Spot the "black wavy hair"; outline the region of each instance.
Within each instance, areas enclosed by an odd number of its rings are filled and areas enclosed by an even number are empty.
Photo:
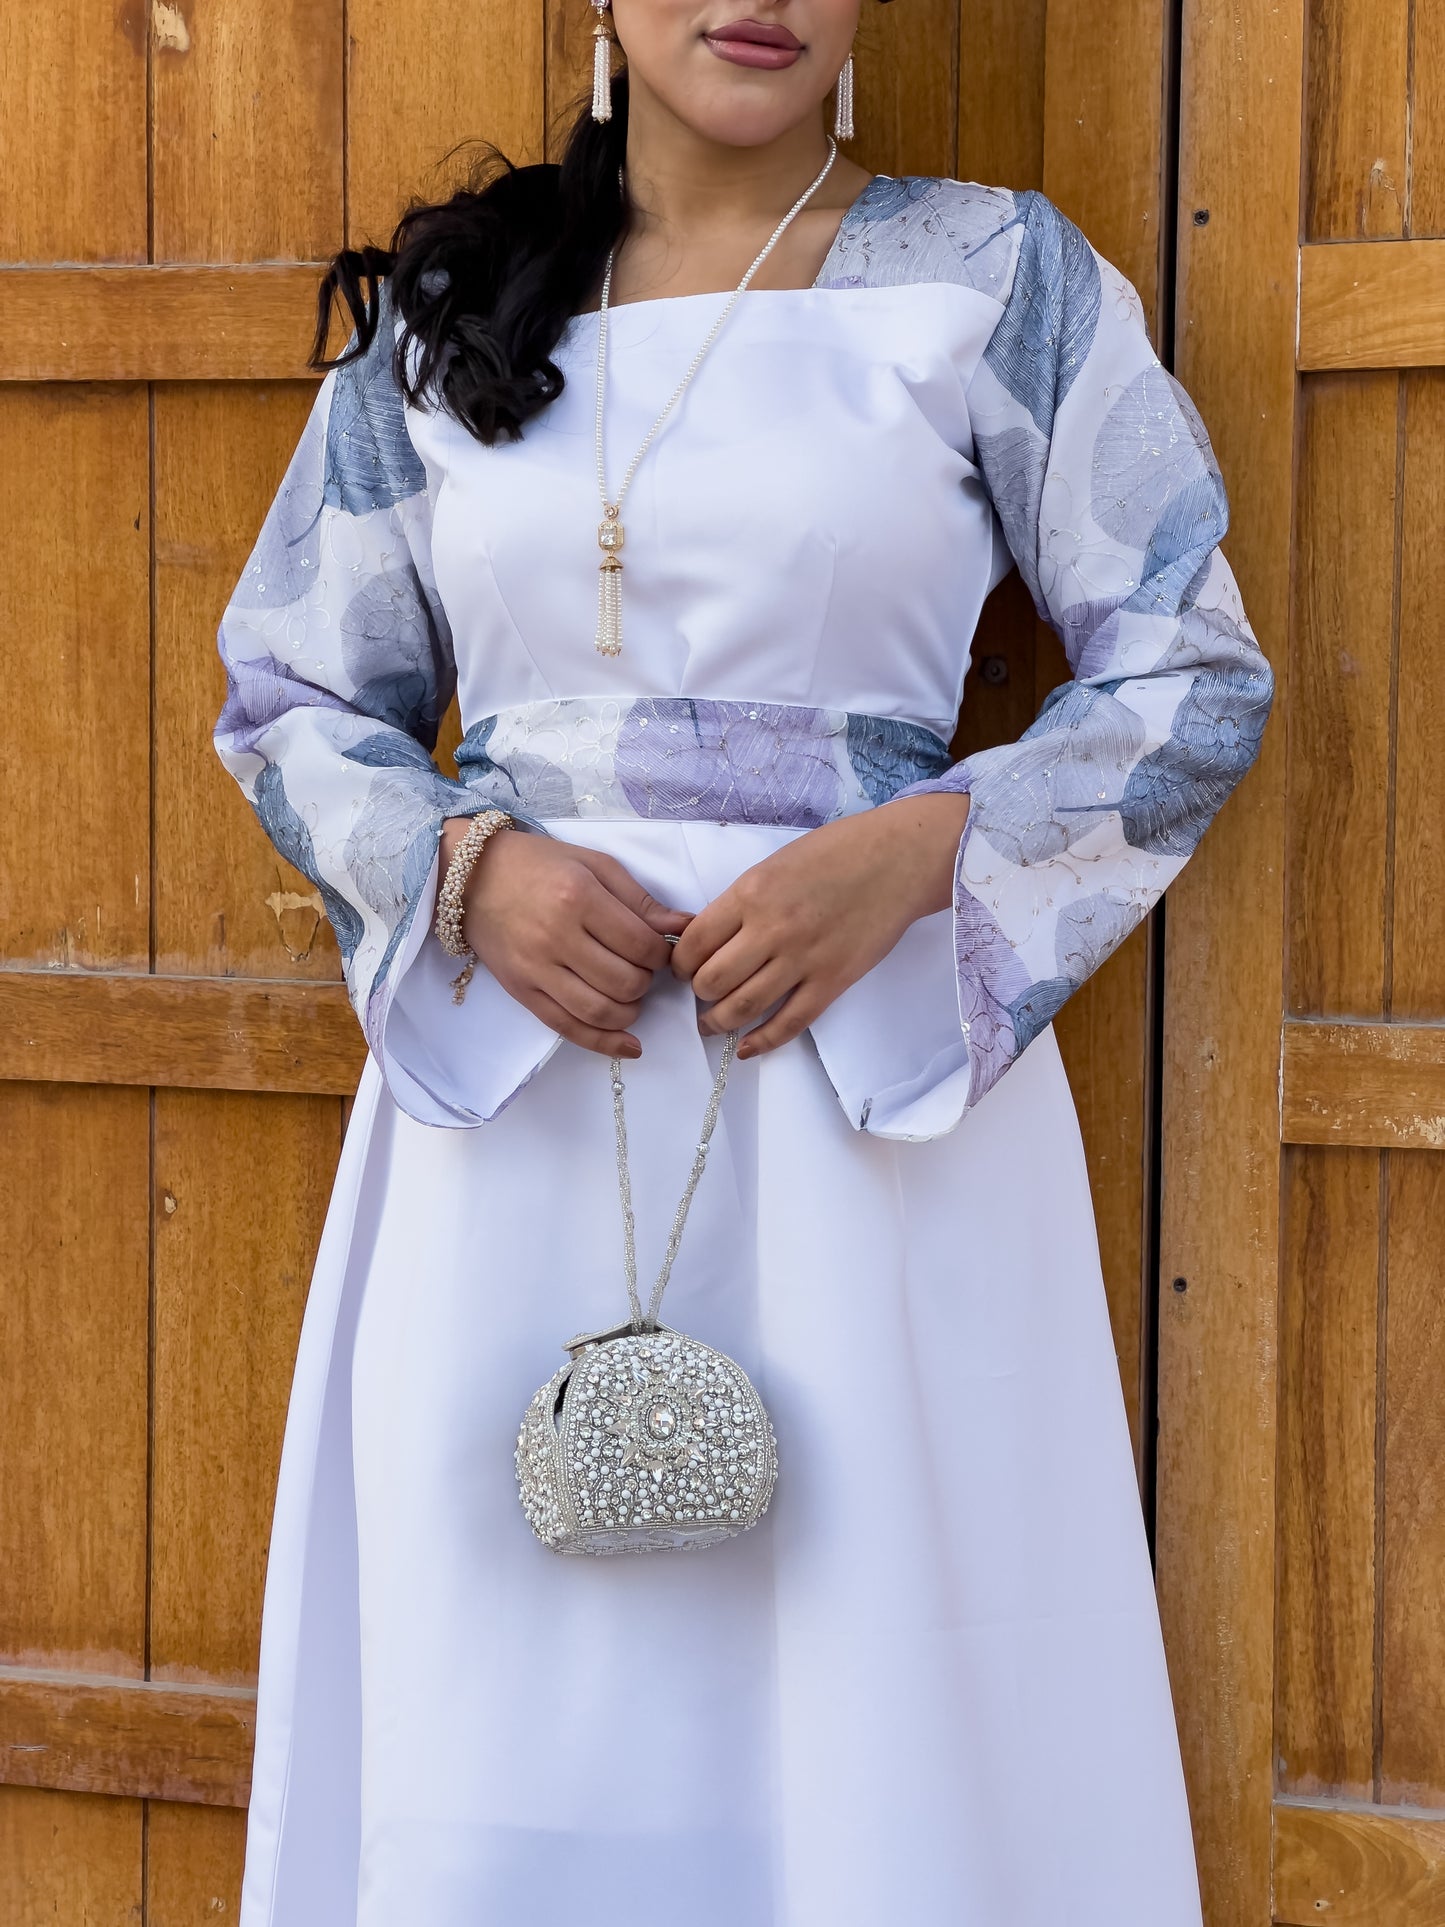
[[[516,167],[495,147],[485,146],[468,184],[438,204],[414,203],[403,214],[386,249],[370,245],[336,254],[318,288],[316,330],[308,365],[320,371],[355,360],[371,346],[380,322],[382,276],[404,324],[392,361],[398,383],[414,404],[430,391],[483,444],[519,439],[526,422],[560,394],[565,382],[551,355],[569,318],[588,304],[601,279],[608,251],[624,232],[629,212],[620,181],[628,118],[626,75],[613,80],[613,118],[599,124],[585,104],[570,129],[560,163]],[[332,306],[339,300],[350,313],[356,339],[335,359],[325,356]],[[412,370],[411,342],[420,347]]]

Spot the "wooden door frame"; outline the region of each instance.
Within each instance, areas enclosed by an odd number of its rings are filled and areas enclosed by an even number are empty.
[[[1276,1433],[1281,1139],[1279,1081],[1284,1005],[1285,711],[1293,545],[1305,7],[1302,0],[1182,0],[1174,365],[1210,427],[1232,501],[1229,553],[1252,623],[1279,678],[1275,712],[1258,765],[1169,896],[1165,935],[1157,1535],[1158,1582],[1209,1927],[1267,1927],[1273,1916]]]

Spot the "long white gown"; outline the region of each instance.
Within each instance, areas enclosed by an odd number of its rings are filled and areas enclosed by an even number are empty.
[[[621,1927],[676,1917],[695,1927],[1060,1927],[1199,1927],[1199,1907],[1179,1755],[1077,1124],[1048,1017],[1159,895],[1254,752],[1270,686],[1217,547],[1225,510],[1204,430],[1148,349],[1131,291],[1039,197],[880,176],[852,208],[814,288],[747,294],[628,495],[623,656],[595,654],[594,316],[573,320],[556,352],[568,386],[516,444],[485,449],[441,410],[404,407],[391,375],[392,313],[370,352],[328,380],[221,630],[233,688],[217,741],[280,848],[323,888],[371,1046],[317,1263],[294,1380],[268,1570],[242,1927]],[[523,1409],[571,1336],[626,1314],[606,1062],[558,1040],[481,972],[459,1008],[431,924],[439,820],[500,801],[542,832],[613,853],[662,902],[695,910],[789,837],[914,783],[971,790],[954,911],[924,920],[802,1039],[734,1070],[664,1316],[744,1364],[773,1415],[782,1464],[773,1508],[752,1532],[699,1555],[563,1560],[533,1539],[517,1500],[512,1453]],[[690,990],[659,977],[638,1025],[644,1055],[626,1073],[642,1272],[656,1269],[721,1046],[698,1035]],[[945,767],[978,608],[1012,556],[1069,645],[1077,677],[1023,743]],[[613,311],[607,418],[608,473],[618,475],[717,312],[717,296],[639,302]],[[455,678],[466,732],[459,787],[437,776],[427,753]]]

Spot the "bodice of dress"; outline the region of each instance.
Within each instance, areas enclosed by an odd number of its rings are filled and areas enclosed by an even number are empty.
[[[567,386],[518,441],[485,448],[447,414],[408,410],[408,427],[433,489],[435,586],[451,623],[463,723],[552,698],[698,697],[854,711],[924,726],[947,742],[954,730],[977,612],[1009,560],[974,460],[966,389],[997,316],[997,301],[966,287],[749,291],[639,467],[624,504],[623,654],[607,660],[594,649],[600,506],[594,459],[595,314],[574,318],[555,354]],[[611,314],[605,413],[607,476],[614,487],[718,312],[719,297],[709,294],[625,304]]]

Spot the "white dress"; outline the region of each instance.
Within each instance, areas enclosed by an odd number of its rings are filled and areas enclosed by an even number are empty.
[[[1048,1017],[1159,895],[1254,752],[1270,686],[1217,547],[1225,513],[1207,437],[1147,346],[1131,291],[1039,197],[881,176],[855,205],[814,288],[746,295],[628,495],[623,656],[595,654],[594,316],[575,319],[556,352],[568,386],[516,444],[485,449],[440,409],[404,407],[391,374],[392,312],[365,356],[330,377],[221,629],[233,686],[217,741],[280,848],[324,890],[371,1046],[317,1263],[292,1393],[268,1571],[242,1927],[620,1927],[676,1917],[695,1927],[870,1927],[928,1921],[1017,1927],[1199,1927],[1199,1907],[1178,1748],[1077,1124]],[[431,924],[438,822],[500,801],[539,831],[613,853],[663,903],[695,910],[788,838],[914,784],[971,790],[954,911],[924,920],[800,1040],[734,1069],[664,1316],[744,1364],[774,1418],[782,1468],[771,1511],[745,1536],[691,1556],[559,1559],[533,1538],[518,1503],[512,1453],[523,1408],[572,1335],[626,1315],[607,1064],[557,1039],[480,972],[459,1008]],[[637,1025],[644,1055],[626,1073],[642,1272],[653,1275],[684,1179],[721,1044],[699,1037],[691,991],[660,976]],[[1013,557],[1069,645],[1077,676],[1023,743],[946,767],[977,610]],[[709,326],[717,296],[644,301],[613,311],[607,418],[609,475],[617,476]],[[427,755],[455,679],[466,733],[458,787]]]

